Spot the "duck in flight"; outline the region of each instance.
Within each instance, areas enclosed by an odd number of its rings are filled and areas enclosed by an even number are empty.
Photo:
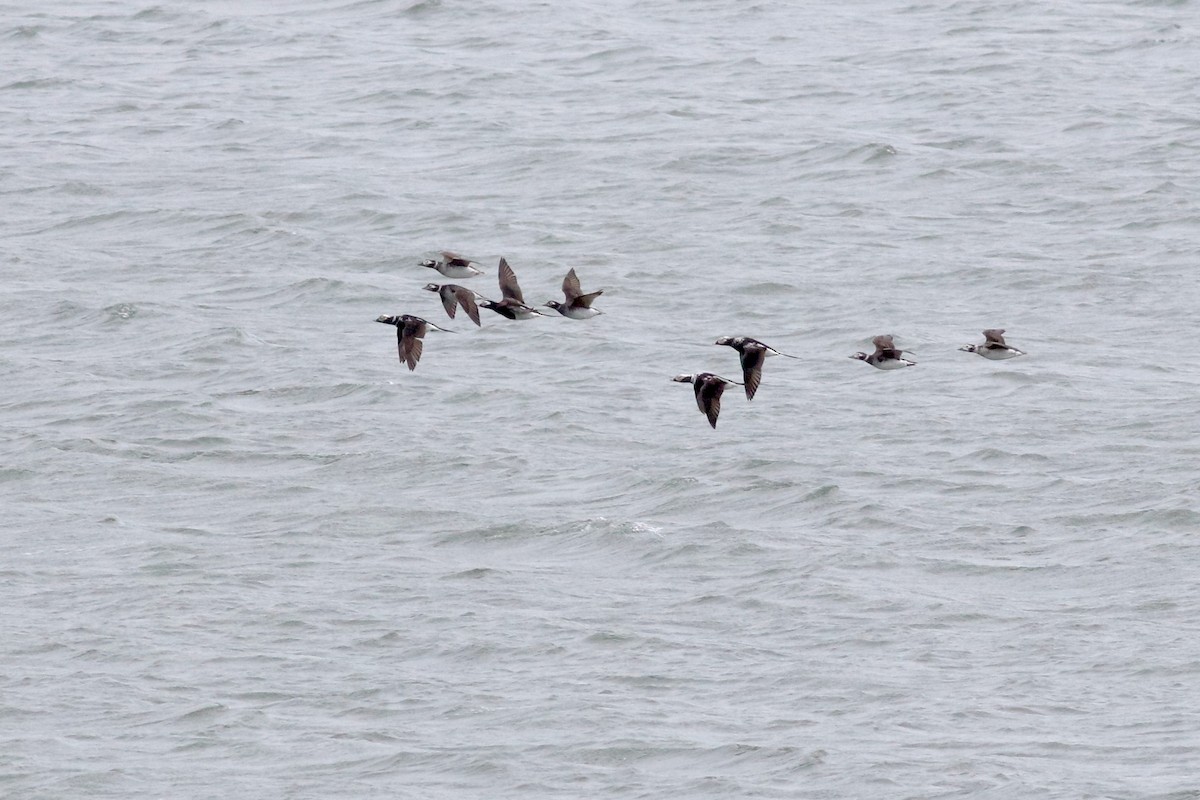
[[[748,400],[752,400],[761,381],[762,367],[767,357],[774,356],[783,356],[793,358],[800,358],[793,355],[782,353],[760,341],[749,337],[733,337],[725,336],[716,340],[713,344],[730,346],[738,352],[743,373],[745,392]]]
[[[484,299],[477,304],[481,307],[488,308],[509,319],[518,320],[530,319],[535,316],[545,316],[542,312],[525,304],[522,292],[518,284],[515,274],[506,259],[502,257],[499,263],[499,269],[498,280],[503,299],[498,302]]]
[[[1005,329],[989,329],[982,332],[985,338],[985,342],[979,345],[973,344],[968,344],[959,348],[960,351],[975,353],[990,360],[1002,360],[1024,355],[1024,351],[1007,345],[1003,336]]]
[[[430,259],[421,262],[420,266],[434,269],[446,277],[455,278],[468,278],[483,274],[483,271],[477,268],[474,262],[456,253],[443,250],[440,254],[440,260]]]
[[[481,326],[475,292],[464,287],[453,284],[442,284],[430,283],[422,287],[426,290],[438,294],[446,312],[451,319],[455,318],[458,306],[461,305],[468,316],[477,326]]]
[[[573,267],[571,268],[564,279],[561,287],[566,301],[560,302],[552,300],[544,304],[568,318],[579,320],[588,318],[604,313],[591,307],[594,300],[603,293],[603,289],[587,294],[582,293],[580,282]]]
[[[903,350],[895,348],[892,335],[880,335],[873,338],[872,342],[876,349],[871,355],[861,352],[854,353],[850,358],[861,360],[879,369],[888,370],[913,366],[917,363],[902,357]]]
[[[701,412],[705,414],[711,426],[715,429],[720,409],[721,397],[727,385],[741,385],[736,382],[725,379],[712,373],[704,372],[695,374],[684,374],[676,375],[672,380],[676,382],[693,383],[696,402]]]
[[[382,315],[377,318],[377,322],[396,326],[399,358],[402,363],[406,363],[410,371],[415,370],[416,364],[420,360],[423,348],[422,340],[429,330],[452,332],[437,326],[421,318],[405,314],[403,315]]]

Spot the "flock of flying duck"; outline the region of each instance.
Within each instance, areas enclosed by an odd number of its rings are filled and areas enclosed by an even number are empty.
[[[723,393],[728,385],[743,385],[747,400],[752,400],[760,383],[763,364],[771,356],[798,357],[781,352],[752,337],[725,337],[718,338],[714,344],[729,346],[738,352],[744,382],[736,382],[709,372],[676,375],[672,381],[693,384],[697,405],[712,427],[716,427]],[[489,309],[511,320],[522,320],[549,315],[526,303],[512,268],[502,256],[499,262],[500,301],[493,301],[460,285],[429,283],[422,288],[438,295],[448,316],[454,320],[459,306],[477,326],[481,326],[479,307]],[[451,332],[416,315],[380,315],[375,321],[396,326],[399,358],[412,371],[421,357],[424,337],[430,331]],[[552,300],[543,305],[566,317],[577,320],[587,319],[602,313],[591,305],[603,290],[584,294],[573,267],[562,281],[563,302]],[[903,357],[904,350],[896,348],[891,335],[878,335],[872,341],[876,349],[873,353],[855,352],[850,358],[863,361],[882,371],[914,366],[916,362]],[[453,252],[442,251],[439,258],[424,261],[419,265],[432,269],[449,278],[465,279],[484,274],[475,262]],[[983,330],[984,343],[963,345],[959,350],[977,354],[990,360],[1002,360],[1024,355],[1023,351],[1006,344],[1003,329]]]
[[[479,308],[489,309],[511,320],[522,320],[549,315],[526,303],[514,272],[503,256],[499,263],[499,284],[502,300],[493,301],[470,289],[454,284],[427,283],[423,288],[438,295],[448,316],[453,320],[460,306],[476,326],[481,326]],[[421,357],[423,346],[422,340],[429,331],[451,332],[416,315],[380,315],[375,321],[397,326],[399,358],[412,371]],[[591,307],[593,302],[603,291],[583,293],[573,267],[562,281],[565,302],[551,301],[543,304],[570,319],[586,319],[603,313]],[[424,261],[419,265],[433,269],[446,277],[464,279],[484,274],[475,262],[453,252],[442,251],[439,258]]]

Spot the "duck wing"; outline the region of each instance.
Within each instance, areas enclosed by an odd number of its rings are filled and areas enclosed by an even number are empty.
[[[697,402],[700,409],[706,416],[711,426],[715,429],[721,406],[721,397],[724,391],[726,384],[724,380],[714,375],[708,375],[695,381],[695,390]]]
[[[503,298],[513,300],[524,305],[523,295],[514,272],[504,257],[501,257],[499,265],[499,285]]]
[[[455,286],[454,297],[463,308],[469,317],[477,326],[481,326],[479,312],[475,297],[474,292],[464,287]]]
[[[582,294],[581,285],[574,268],[571,268],[565,277],[562,283],[562,290],[568,305],[573,304]]]
[[[440,255],[444,264],[448,266],[469,266],[472,262],[467,258],[457,253],[449,251],[441,251]]]
[[[590,308],[593,301],[603,293],[603,289],[598,291],[577,296],[569,304],[571,308]]]
[[[767,357],[765,348],[760,347],[748,346],[743,348],[740,355],[740,362],[742,367],[745,389],[747,400],[752,400],[761,381],[762,367]]]
[[[454,319],[456,315],[457,308],[457,304],[456,300],[458,287],[448,284],[443,286],[437,291],[444,308],[449,318]]]

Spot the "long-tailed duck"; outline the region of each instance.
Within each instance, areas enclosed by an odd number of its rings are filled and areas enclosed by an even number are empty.
[[[696,401],[699,408],[706,416],[711,426],[715,429],[720,409],[720,399],[727,385],[738,384],[711,373],[704,372],[696,374],[682,374],[675,376],[672,381],[693,384]]]
[[[892,335],[880,335],[873,338],[872,342],[876,349],[871,355],[862,352],[858,352],[850,356],[850,358],[861,360],[879,369],[888,370],[914,366],[916,362],[901,357],[904,351],[895,347]]]
[[[514,272],[506,260],[502,257],[499,263],[498,281],[503,298],[500,302],[483,299],[477,304],[481,307],[490,309],[507,318],[517,320],[529,319],[535,316],[545,316],[542,312],[525,304],[522,292],[519,286]]]
[[[458,305],[461,305],[468,316],[477,326],[481,325],[478,308],[475,297],[475,292],[464,287],[453,284],[441,284],[429,283],[423,287],[425,290],[436,293],[440,298],[447,314],[451,319],[455,318]]]
[[[969,344],[962,346],[959,350],[976,354],[991,360],[1002,360],[1024,355],[1024,351],[1007,345],[1003,336],[1005,329],[989,329],[982,332],[985,337],[985,342],[979,345]]]
[[[571,268],[564,279],[561,287],[565,297],[565,302],[549,301],[544,305],[557,311],[562,315],[571,319],[586,319],[604,312],[592,308],[591,304],[604,290],[600,290],[586,294],[582,293],[580,282],[573,267]]]
[[[793,358],[799,358],[798,356],[782,353],[760,341],[749,337],[732,337],[724,336],[715,341],[714,345],[724,345],[729,346],[738,351],[743,372],[745,392],[748,400],[753,399],[761,380],[762,367],[767,357],[778,355]]]
[[[440,260],[432,259],[421,262],[420,266],[434,269],[446,277],[457,278],[468,278],[483,274],[483,271],[477,268],[474,262],[456,253],[448,251],[441,251]]]
[[[399,358],[401,362],[406,363],[410,371],[414,370],[421,357],[423,346],[422,339],[429,330],[452,332],[437,326],[421,318],[405,314],[403,315],[382,315],[377,318],[377,322],[397,326],[397,335]]]

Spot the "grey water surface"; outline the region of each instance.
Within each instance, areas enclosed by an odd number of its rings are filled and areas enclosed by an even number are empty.
[[[0,3],[0,502],[0,796],[7,798],[1149,798],[1200,798],[1200,402],[1194,331],[1200,302],[1200,9],[1195,2],[1105,0],[800,3],[783,0],[135,2]],[[495,299],[498,258],[510,260],[530,301],[550,301],[572,266],[605,314],[590,320],[447,319],[419,262],[444,248],[470,254],[488,274],[463,283]],[[706,370],[739,378],[736,354],[713,339],[752,335],[802,359],[770,359],[752,404],[733,386],[713,431],[674,374]],[[398,363],[394,330],[373,320],[396,312],[420,315],[455,332],[429,334],[416,372]],[[919,365],[887,373],[846,357],[889,332]],[[1029,355],[995,363],[956,349],[994,326]]]

